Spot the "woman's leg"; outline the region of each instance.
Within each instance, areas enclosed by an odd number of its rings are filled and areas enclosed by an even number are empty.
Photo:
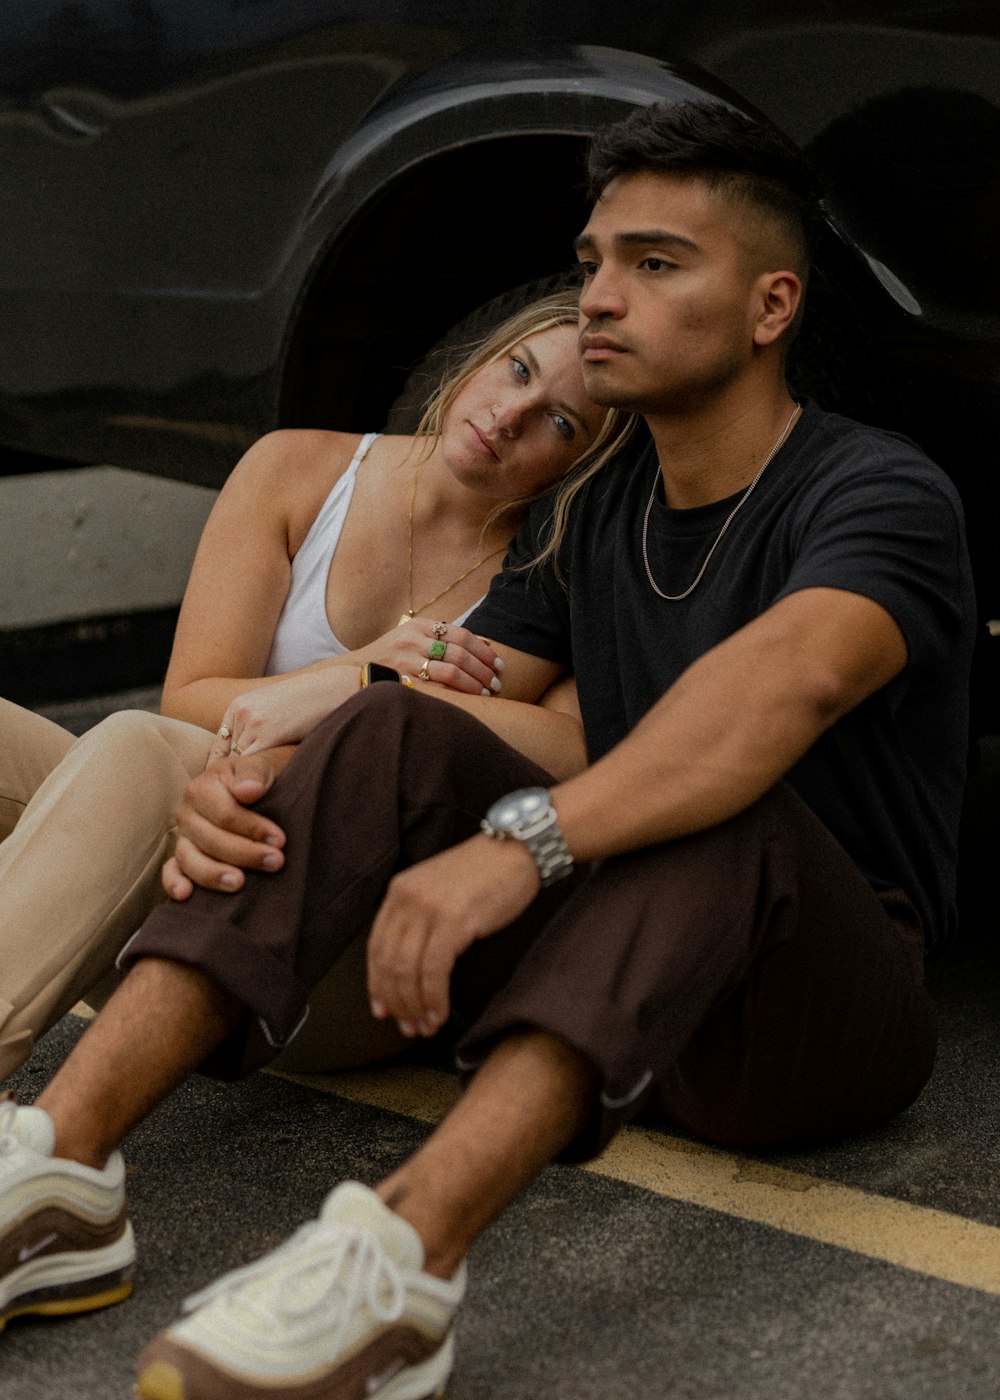
[[[111,716],[72,744],[27,804],[11,835],[0,846],[0,1081],[25,1059],[37,1037],[56,1022],[111,966],[125,941],[160,899],[159,870],[173,843],[173,815],[186,784],[204,765],[214,736],[199,728],[150,713],[125,711]]]
[[[73,735],[45,718],[6,700],[0,699],[0,842],[10,835],[34,794],[76,742]]]

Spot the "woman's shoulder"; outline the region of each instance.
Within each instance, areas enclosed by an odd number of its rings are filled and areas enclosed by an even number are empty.
[[[254,484],[270,487],[290,482],[299,489],[307,478],[314,476],[326,482],[329,488],[348,468],[362,440],[361,434],[309,428],[301,429],[277,429],[263,436],[250,447],[237,464],[232,475]]]
[[[270,516],[280,515],[286,524],[288,539],[294,550],[301,541],[329,493],[348,469],[362,441],[362,434],[308,428],[304,429],[279,429],[265,435],[251,446],[233,469],[223,492],[246,508],[265,510]]]

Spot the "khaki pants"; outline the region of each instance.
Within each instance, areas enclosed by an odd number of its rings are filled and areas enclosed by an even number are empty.
[[[147,712],[125,711],[111,715],[79,739],[38,715],[0,699],[0,1082],[28,1056],[36,1039],[83,997],[98,1003],[107,995],[114,961],[127,939],[163,898],[158,873],[174,842],[173,815],[188,781],[203,769],[214,736],[197,727]],[[383,1059],[401,1048],[396,1031],[370,1019],[364,990],[363,943],[358,942],[316,990],[310,1020],[285,1068],[320,1071]]]

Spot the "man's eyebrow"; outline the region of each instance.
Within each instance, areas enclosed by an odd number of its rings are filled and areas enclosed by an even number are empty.
[[[661,229],[648,229],[616,233],[612,239],[612,244],[623,247],[665,247],[672,246],[689,251],[700,251],[699,245],[687,237]],[[593,251],[597,245],[592,235],[583,233],[574,240],[574,248],[576,252]]]
[[[513,347],[512,353],[516,353],[526,361],[532,373],[537,377],[540,373],[540,368],[533,352],[526,343],[522,342]],[[579,411],[560,400],[553,400],[553,407],[557,408],[564,416],[572,420],[579,428],[583,429],[585,425]]]

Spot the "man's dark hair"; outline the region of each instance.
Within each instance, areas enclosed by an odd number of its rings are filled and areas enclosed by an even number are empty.
[[[815,177],[803,154],[776,131],[721,103],[686,102],[678,104],[660,103],[638,108],[619,121],[595,132],[588,155],[589,195],[595,202],[614,178],[628,174],[649,173],[695,178],[730,197],[757,206],[787,226],[801,244],[805,261],[809,262],[819,218]]]

